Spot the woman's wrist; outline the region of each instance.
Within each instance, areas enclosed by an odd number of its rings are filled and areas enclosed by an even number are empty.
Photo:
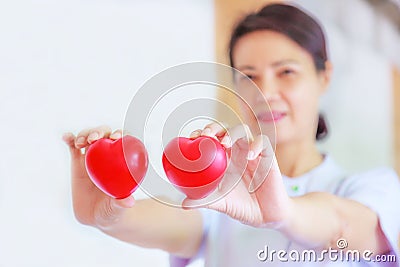
[[[277,230],[282,232],[283,233],[287,232],[291,227],[293,223],[293,219],[295,219],[295,200],[290,197],[286,197],[288,198],[284,200],[285,204],[280,207],[279,206],[279,211],[275,212],[275,215],[268,215],[268,217],[265,221],[261,227],[266,228]]]
[[[129,209],[125,208],[115,205],[115,201],[110,199],[104,202],[102,206],[95,212],[94,218],[94,222],[95,222],[93,226],[104,232],[113,231],[117,228],[120,228],[122,222],[126,216],[126,214]]]

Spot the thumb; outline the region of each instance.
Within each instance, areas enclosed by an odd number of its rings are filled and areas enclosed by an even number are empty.
[[[207,196],[206,198],[197,200],[193,199],[185,198],[182,203],[182,208],[186,210],[197,208],[205,208],[225,213],[226,211],[226,203],[225,198],[215,199],[216,198],[210,199]]]
[[[73,159],[77,159],[81,157],[82,155],[81,150],[75,147],[75,138],[76,138],[73,133],[68,132],[68,133],[63,134],[62,138],[63,140],[69,148],[72,160]]]
[[[132,196],[122,199],[116,199],[109,197],[105,197],[101,202],[98,209],[96,210],[97,216],[95,216],[95,221],[96,221],[95,225],[100,229],[107,229],[110,225],[112,223],[119,219],[123,215],[127,208],[133,207],[135,201]]]
[[[133,196],[129,196],[129,197],[122,199],[111,199],[111,204],[114,208],[121,209],[129,208],[133,207],[135,203],[135,198],[134,200]]]
[[[188,210],[196,208],[205,208],[208,206],[200,200],[196,200],[188,198],[185,198],[182,202],[181,206],[182,206],[183,209]]]

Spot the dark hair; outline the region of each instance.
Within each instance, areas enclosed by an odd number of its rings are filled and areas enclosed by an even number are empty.
[[[328,134],[329,133],[328,128],[325,117],[323,114],[319,114],[317,130],[316,135],[316,140],[321,140],[325,138]]]
[[[234,68],[233,53],[235,45],[240,38],[249,33],[262,30],[271,30],[283,34],[293,40],[304,49],[312,56],[316,69],[319,71],[325,70],[325,64],[328,59],[325,36],[321,27],[315,19],[298,8],[291,5],[281,4],[272,4],[264,6],[259,12],[249,14],[237,24],[233,31],[229,44],[229,53],[230,65]],[[324,116],[320,114],[316,136],[316,140],[321,140],[328,134],[328,130]]]

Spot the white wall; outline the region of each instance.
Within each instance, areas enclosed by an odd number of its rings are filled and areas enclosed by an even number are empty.
[[[39,266],[91,267],[128,266],[168,266],[167,255],[159,251],[138,248],[115,240],[94,229],[80,225],[74,219],[71,206],[68,148],[61,142],[61,134],[66,131],[76,132],[83,128],[107,123],[114,128],[121,128],[126,110],[134,93],[148,78],[167,67],[184,62],[199,60],[214,60],[213,21],[213,6],[211,0],[194,1],[176,0],[129,1],[119,0],[109,1],[79,0],[15,0],[0,2],[0,119],[2,127],[0,142],[1,151],[0,162],[0,267]]]

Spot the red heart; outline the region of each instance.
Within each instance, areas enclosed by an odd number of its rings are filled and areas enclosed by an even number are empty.
[[[85,159],[87,172],[95,185],[106,194],[114,198],[121,199],[130,196],[137,188],[143,179],[147,171],[148,161],[147,153],[143,144],[139,139],[131,136],[125,136],[120,139],[114,140],[104,138],[98,140],[89,146]]]
[[[168,143],[164,150],[162,161],[165,172],[170,182],[191,199],[200,199],[205,197],[214,191],[225,172],[227,165],[227,157],[225,149],[218,141],[210,137],[202,136],[195,139],[180,137],[175,138]]]

